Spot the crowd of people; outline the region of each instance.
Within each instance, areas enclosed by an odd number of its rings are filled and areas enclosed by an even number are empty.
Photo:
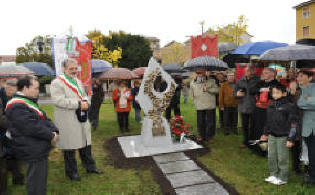
[[[313,73],[302,70],[288,69],[286,78],[279,79],[275,70],[271,68],[264,68],[260,76],[255,75],[255,68],[249,65],[245,70],[243,77],[236,81],[234,71],[229,71],[213,74],[202,69],[197,70],[191,82],[183,82],[180,77],[174,76],[177,86],[175,93],[165,113],[167,120],[171,120],[172,110],[174,110],[174,115],[181,115],[180,106],[181,90],[183,93],[185,104],[189,95],[197,111],[197,129],[202,142],[214,143],[215,139],[217,119],[217,108],[219,115],[219,123],[225,135],[238,134],[238,123],[240,115],[243,138],[240,149],[249,148],[261,155],[268,156],[268,163],[270,175],[265,181],[277,185],[288,183],[289,165],[289,152],[292,151],[293,170],[298,173],[303,172],[307,175],[306,183],[315,185],[315,86],[313,82]],[[63,152],[65,167],[65,174],[70,180],[79,181],[75,151],[78,150],[82,164],[89,174],[103,174],[97,169],[92,153],[92,145],[90,123],[93,129],[98,129],[99,112],[104,96],[101,80],[93,79],[93,87],[94,93],[90,101],[80,81],[77,77],[78,65],[74,59],[66,59],[63,63],[64,73],[51,82],[51,95],[54,106],[54,123],[49,119],[44,111],[40,109],[37,103],[39,92],[39,83],[36,77],[29,76],[18,79],[8,79],[0,90],[0,134],[1,138],[0,157],[0,195],[5,194],[7,182],[8,171],[12,171],[14,184],[26,184],[27,193],[31,195],[39,195],[46,194],[46,189],[48,170],[48,156],[53,142]],[[116,81],[112,96],[119,126],[120,133],[129,132],[129,114],[133,106],[135,113],[136,122],[141,122],[141,108],[135,97],[139,92],[141,80],[135,80],[131,89],[126,81]],[[21,161],[27,163],[26,182],[24,182],[24,175],[21,170]],[[161,82],[153,86],[158,92],[166,88],[165,83]],[[268,142],[268,151],[258,145]],[[305,161],[303,171],[301,159]]]
[[[265,181],[277,185],[287,184],[288,180],[289,166],[289,153],[291,150],[292,156],[293,168],[296,173],[304,173],[307,184],[315,184],[315,159],[313,154],[315,147],[315,141],[313,133],[315,122],[315,100],[315,85],[313,82],[313,73],[308,71],[302,70],[298,71],[293,68],[288,69],[286,76],[279,78],[276,71],[272,68],[264,68],[260,76],[255,75],[255,68],[249,65],[245,70],[243,77],[236,81],[234,73],[229,71],[225,73],[222,72],[212,75],[201,70],[196,72],[196,76],[190,85],[190,95],[197,111],[197,125],[199,133],[203,141],[213,143],[216,129],[216,105],[219,109],[219,123],[226,136],[232,133],[238,134],[237,128],[238,116],[241,115],[241,126],[243,130],[243,141],[239,149],[249,148],[259,155],[268,156],[268,164],[270,175]],[[302,169],[302,159],[305,168]]]

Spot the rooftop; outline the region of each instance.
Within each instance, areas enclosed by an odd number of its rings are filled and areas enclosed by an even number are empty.
[[[309,0],[311,1],[307,1],[299,4],[293,7],[295,9],[308,5],[312,3],[315,3],[315,0]]]

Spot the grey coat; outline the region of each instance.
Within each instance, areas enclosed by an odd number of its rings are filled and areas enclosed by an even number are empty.
[[[255,95],[251,94],[251,89],[252,89],[257,85],[260,80],[259,77],[255,76],[254,76],[249,80],[244,76],[235,84],[234,89],[234,95],[238,100],[238,110],[240,113],[249,114],[253,113],[256,103]],[[245,92],[245,96],[243,97],[237,97],[236,94],[238,90],[242,90],[241,89]]]
[[[59,130],[59,138],[56,144],[58,148],[63,150],[72,149],[77,149],[85,147],[88,145],[91,145],[91,135],[90,126],[89,122],[80,123],[77,118],[75,111],[79,108],[79,97],[58,78],[52,82],[51,87],[51,94],[55,107],[54,117],[55,119],[55,124]],[[76,81],[84,94],[82,98],[87,99],[87,97],[83,90],[81,82],[77,78]]]
[[[311,135],[313,133],[315,136],[315,83],[310,83],[306,88],[302,89],[302,93],[297,103],[298,107],[302,109],[303,111],[302,131],[302,135],[303,137],[307,137]],[[309,96],[309,100],[304,99]]]

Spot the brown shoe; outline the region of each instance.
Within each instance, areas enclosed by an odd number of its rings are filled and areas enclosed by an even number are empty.
[[[245,149],[247,146],[245,144],[241,144],[243,145],[240,145],[240,149]]]
[[[212,138],[209,138],[208,141],[211,145],[212,144],[216,141]]]

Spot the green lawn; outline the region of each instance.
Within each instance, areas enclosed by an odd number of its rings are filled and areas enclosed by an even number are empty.
[[[113,110],[113,105],[107,103],[102,106],[100,117],[100,126],[98,130],[93,132],[93,152],[98,168],[106,173],[102,175],[87,175],[78,160],[79,173],[82,180],[81,182],[71,182],[64,176],[64,164],[62,154],[56,150],[51,152],[50,158],[48,184],[48,194],[58,195],[69,194],[77,195],[78,194],[140,194],[161,194],[161,190],[154,180],[151,171],[147,169],[116,169],[111,165],[112,163],[104,150],[104,142],[114,136],[120,135],[116,121],[116,116]],[[218,176],[235,188],[241,194],[315,194],[315,188],[306,187],[301,185],[302,180],[301,176],[298,176],[291,172],[289,184],[278,187],[264,182],[264,178],[268,176],[267,159],[258,156],[246,149],[244,150],[238,149],[242,139],[241,135],[237,136],[234,135],[224,136],[222,131],[218,130],[215,138],[216,142],[210,146],[212,151],[206,155],[199,158],[199,160]],[[192,124],[193,132],[197,133],[196,124],[196,113],[190,101],[187,105],[180,105],[185,122]],[[14,195],[18,195],[25,194],[25,186],[15,186],[11,185],[11,177],[9,183],[9,192]],[[130,126],[133,131],[128,134],[136,134],[140,133],[140,125],[134,121],[133,111],[130,116]],[[42,108],[52,117],[53,106],[43,106]]]

